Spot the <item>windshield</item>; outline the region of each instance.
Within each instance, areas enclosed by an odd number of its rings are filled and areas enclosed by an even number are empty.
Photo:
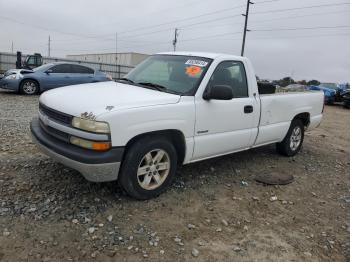
[[[182,95],[194,95],[195,92],[210,64],[212,60],[207,58],[175,55],[154,55],[144,61],[128,74],[124,78],[137,84],[148,86],[158,87],[160,91],[176,93]]]
[[[37,67],[33,69],[34,73],[36,71],[45,71],[51,67],[52,66],[54,65],[52,64],[44,64],[44,65]]]

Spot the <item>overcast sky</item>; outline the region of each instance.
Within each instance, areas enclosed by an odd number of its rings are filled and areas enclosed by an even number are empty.
[[[140,52],[149,54],[172,50],[172,42],[175,27],[179,28],[177,51],[207,51],[240,55],[244,17],[239,15],[245,11],[246,0],[123,0],[62,0],[58,1],[40,0],[0,0],[0,52],[10,52],[12,40],[14,44],[14,49],[29,53],[39,52],[47,56],[48,35],[52,36],[51,56],[64,57],[68,54],[115,52],[115,32],[118,32],[118,52]],[[256,0],[251,9],[248,26],[251,31],[247,36],[245,56],[251,59],[260,78],[278,79],[290,75],[295,79],[317,79],[323,81],[350,82],[350,0]],[[329,5],[322,7],[314,7],[319,5]]]

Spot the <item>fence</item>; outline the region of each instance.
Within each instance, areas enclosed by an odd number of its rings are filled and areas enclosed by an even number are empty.
[[[55,62],[64,62],[75,63],[87,66],[96,70],[100,70],[101,71],[109,74],[114,79],[121,78],[134,68],[132,66],[122,65],[111,64],[99,63],[75,60],[63,58],[43,57],[43,64]],[[10,69],[16,68],[16,62],[17,58],[16,54],[0,52],[0,74]],[[26,57],[26,55],[22,55],[22,57]]]

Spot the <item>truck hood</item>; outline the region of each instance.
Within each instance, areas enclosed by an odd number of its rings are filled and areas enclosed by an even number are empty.
[[[104,113],[116,110],[126,109],[159,105],[179,103],[180,95],[171,94],[137,86],[120,83],[119,82],[107,81],[109,82],[104,82],[62,87],[45,92],[40,97],[40,102],[48,107],[67,114],[75,116],[79,116],[85,113],[92,113],[93,116],[97,116]]]

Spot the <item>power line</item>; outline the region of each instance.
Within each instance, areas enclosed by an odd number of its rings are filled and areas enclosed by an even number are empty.
[[[236,14],[238,15],[233,15],[224,17],[207,20],[189,24],[186,24],[180,27],[179,29],[183,30],[186,29],[186,31],[189,27],[217,21],[224,20],[231,18],[237,17],[241,17],[241,14]],[[162,32],[169,32],[173,30],[173,28],[165,28],[167,29],[163,29],[154,31],[146,32],[138,34],[127,36],[123,36],[125,37],[123,38],[127,40],[119,40],[120,41],[128,42],[131,41],[126,39],[128,39],[137,37],[142,36],[154,34]],[[112,39],[108,39],[105,41],[115,41]]]
[[[267,39],[287,39],[304,38],[313,38],[324,37],[341,36],[350,37],[350,34],[321,34],[319,35],[312,35],[294,36],[285,36],[267,37],[254,37],[251,39],[262,39],[260,40]]]
[[[342,3],[327,4],[321,5],[316,5],[300,7],[290,8],[282,9],[278,9],[266,11],[252,12],[250,13],[253,14],[260,14],[271,13],[282,12],[296,10],[308,9],[319,8],[333,6],[350,5],[350,2],[344,2]]]
[[[216,14],[229,11],[230,10],[239,9],[237,8],[245,7],[245,5],[239,5],[229,8],[222,9],[211,12],[206,13],[195,16],[190,17],[181,19],[174,20],[167,22],[153,25],[141,27],[133,28],[122,32],[119,34],[124,34],[136,31],[138,31],[150,28],[159,27],[165,25],[173,24],[173,23],[186,21],[188,20],[192,20],[201,17]],[[261,4],[280,1],[282,0],[270,0],[266,1],[259,2],[256,4]],[[184,6],[188,6],[187,4]],[[200,2],[202,1],[197,1]],[[107,25],[109,24],[104,24]]]
[[[211,12],[206,13],[195,16],[179,19],[174,20],[163,23],[140,27],[127,30],[120,32],[120,34],[124,34],[136,31],[138,31],[146,29],[158,27],[166,25],[174,24],[174,23],[186,21],[191,20],[193,20],[200,17],[216,14],[229,11],[230,10],[232,10],[240,8],[246,6],[244,5],[239,5],[237,6],[236,6],[229,8],[222,9]]]
[[[260,40],[279,39],[283,39],[310,38],[328,37],[339,36],[350,37],[350,34],[316,34],[318,35],[314,35],[286,36],[264,37],[260,37],[252,36],[253,41],[254,40]],[[210,41],[211,40],[217,40],[217,37],[226,36],[230,35],[226,33],[227,34],[220,34],[201,37],[181,40],[183,41],[181,42],[187,42],[201,40],[206,39]],[[116,50],[112,48],[108,48],[108,49],[96,49],[82,49],[84,50],[78,49],[80,50],[74,49],[76,50],[68,49],[54,49],[54,51],[70,51],[77,52],[104,51],[108,51],[112,52]],[[242,39],[240,38],[230,38],[224,39],[220,38],[220,41],[239,41]],[[159,42],[156,44],[161,45],[167,45],[170,43],[168,42]],[[238,34],[242,32],[236,32]],[[233,34],[235,33],[230,33]]]
[[[159,10],[158,10],[154,12],[148,13],[149,14],[153,14],[163,12],[170,10],[172,10],[182,7],[186,6],[185,7],[191,6],[195,4],[201,2],[202,4],[203,0],[197,0],[199,1],[195,1],[191,3],[187,3],[182,5],[172,7]],[[99,26],[114,25],[119,23],[117,22],[113,23],[109,23],[99,24]]]
[[[241,17],[241,14],[236,14],[238,15],[233,15],[224,17],[211,19],[198,22],[194,23],[186,24],[182,26],[181,27],[182,30],[186,29],[187,31],[189,27],[191,27],[204,24],[228,19],[233,18]],[[350,12],[350,10],[348,11],[332,12],[328,12],[311,14],[296,16],[291,16],[287,17],[279,18],[264,20],[250,20],[253,22],[262,22],[269,21],[282,20],[286,19],[302,17],[313,16],[328,14],[333,14]],[[126,36],[130,39],[129,40],[121,39],[119,37],[118,41],[123,42],[133,43],[133,41],[129,38],[134,38],[136,37],[154,34],[162,32],[169,32],[173,30],[173,28],[167,28],[165,29],[159,30],[142,33],[134,35]],[[141,42],[145,43],[155,43],[157,42],[143,41]],[[116,41],[113,39],[105,39],[105,41]],[[215,27],[220,26],[218,25],[213,25],[210,27]],[[227,26],[230,24],[223,24],[225,25],[220,25],[222,26]],[[93,41],[100,41],[100,39],[97,39]],[[82,42],[85,39],[81,39]],[[140,42],[138,39],[137,42]]]
[[[350,28],[350,25],[340,25],[336,26],[324,26],[312,27],[308,27],[290,28],[281,28],[263,29],[252,30],[250,31],[257,32],[262,32],[279,31],[289,31],[302,30],[306,30],[323,29],[327,29],[344,28]]]
[[[196,40],[205,39],[213,37],[227,36],[230,35],[239,34],[242,32],[240,31],[237,32],[229,33],[220,34],[205,36],[193,38],[187,39],[181,39],[181,42],[191,41]]]
[[[275,39],[285,39],[304,38],[309,38],[326,37],[339,36],[350,37],[350,34],[322,34],[320,35],[311,35],[293,36],[285,36],[267,37],[256,37],[252,36],[252,39],[254,40]],[[240,38],[232,38],[222,39],[221,37],[220,41],[238,41],[242,39]],[[216,40],[216,37],[208,37],[207,39],[209,42],[210,38],[212,40]],[[190,39],[192,40],[187,40],[190,41],[195,41],[198,39]],[[222,36],[224,36],[223,34]],[[226,34],[225,36],[227,36]]]
[[[98,36],[94,36],[82,35],[74,33],[66,32],[60,30],[44,27],[39,25],[31,24],[27,22],[23,22],[16,19],[10,18],[11,17],[0,16],[0,19],[6,20],[11,22],[27,26],[41,30],[49,32],[55,32],[61,34],[75,36],[85,38],[89,38],[102,40],[104,39]]]
[[[242,14],[238,14],[236,15],[230,16],[218,18],[202,21],[194,23],[188,24],[183,25],[178,28],[182,30],[183,30],[188,28],[192,26],[208,23],[216,21],[225,20],[229,18],[238,17],[242,16],[240,15]],[[148,35],[157,33],[162,32],[172,31],[174,29],[172,28],[167,28],[165,29],[148,32],[138,34],[129,36],[124,36],[128,38],[126,39],[134,38],[140,36]]]
[[[324,15],[331,14],[335,14],[346,13],[350,12],[350,10],[345,10],[347,11],[342,11],[328,12],[316,13],[301,15],[297,15],[284,17],[278,18],[267,19],[259,20],[251,20],[251,22],[260,22],[258,23],[265,22],[274,21],[283,20],[299,18],[314,16]]]
[[[274,2],[280,1],[282,0],[269,0],[265,1],[255,2],[255,4],[262,4]]]

